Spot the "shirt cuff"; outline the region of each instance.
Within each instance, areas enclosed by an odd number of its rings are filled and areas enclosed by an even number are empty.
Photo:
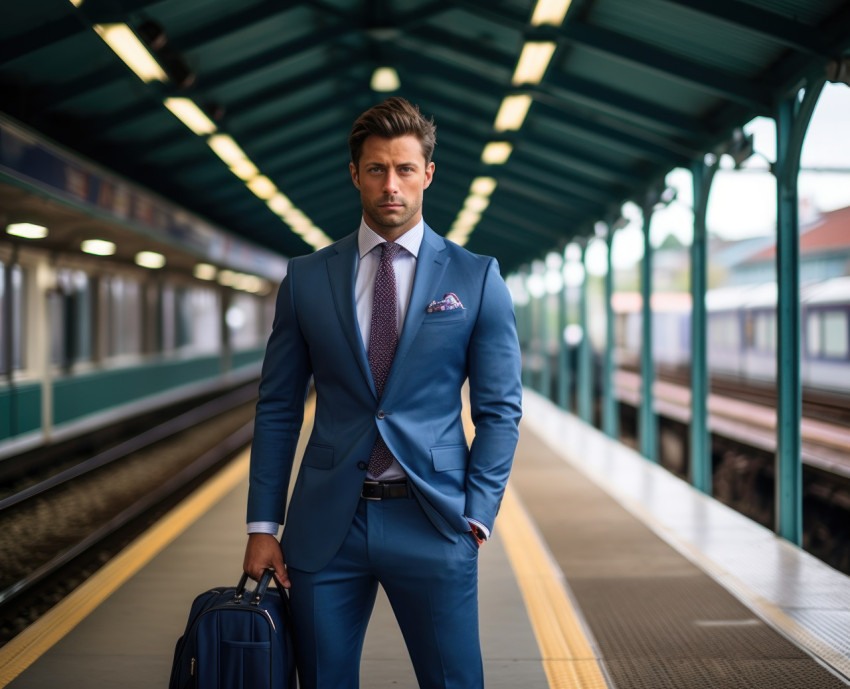
[[[257,521],[259,522],[248,522],[247,527],[247,534],[258,533],[262,533],[272,535],[276,537],[279,527],[279,523],[274,522]]]
[[[484,535],[484,540],[488,540],[491,534],[488,528],[483,524],[477,520],[469,517],[464,517],[467,521],[473,524],[481,530]]]

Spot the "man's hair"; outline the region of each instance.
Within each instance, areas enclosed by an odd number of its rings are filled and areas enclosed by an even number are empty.
[[[426,164],[430,163],[436,142],[434,118],[428,120],[420,113],[419,108],[403,98],[394,96],[374,106],[359,116],[352,128],[349,138],[349,145],[352,163],[358,168],[364,142],[368,137],[373,135],[385,138],[394,138],[413,134],[419,139]]]

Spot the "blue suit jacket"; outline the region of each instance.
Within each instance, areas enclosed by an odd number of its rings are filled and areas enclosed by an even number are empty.
[[[276,315],[263,366],[251,459],[248,521],[273,521],[284,524],[283,549],[287,564],[308,572],[323,568],[341,545],[354,516],[375,436],[379,432],[408,475],[414,493],[433,525],[452,541],[470,529],[465,517],[471,517],[492,528],[511,468],[521,412],[520,358],[512,301],[494,259],[478,256],[440,237],[426,226],[419,254],[410,301],[395,357],[382,397],[378,400],[356,316],[354,290],[358,248],[356,232],[316,253],[291,260],[278,295]],[[317,396],[314,428],[304,454],[288,510],[285,503],[309,380],[312,375]],[[461,421],[461,388],[468,377],[475,439],[468,449]],[[428,303],[451,292],[459,296],[463,310],[426,313]]]

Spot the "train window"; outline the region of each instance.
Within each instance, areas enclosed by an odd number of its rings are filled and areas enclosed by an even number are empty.
[[[120,276],[109,276],[102,281],[105,304],[105,312],[107,316],[107,356],[116,356],[141,353],[142,294],[140,286],[137,282],[126,279]]]
[[[822,339],[821,334],[822,326],[821,328],[822,314],[818,312],[810,312],[806,320],[806,344],[807,352],[810,357],[816,357],[820,356]]]
[[[773,313],[765,312],[755,314],[754,321],[754,339],[753,344],[755,349],[759,351],[776,351],[776,334],[775,317]]]
[[[78,362],[90,361],[93,356],[93,296],[89,277],[84,271],[61,268],[56,270],[56,289],[49,302],[51,330],[51,362],[68,368]]]
[[[823,356],[830,358],[838,358],[845,359],[848,355],[848,323],[847,312],[837,311],[828,311],[823,314]]]
[[[226,320],[230,331],[231,343],[234,350],[248,349],[260,346],[264,343],[263,320],[262,315],[261,300],[251,294],[235,293],[227,313]]]
[[[8,374],[10,365],[12,370],[20,370],[25,366],[24,351],[22,344],[22,337],[25,325],[25,310],[24,306],[26,277],[26,271],[18,265],[13,265],[10,270],[5,264],[0,263],[0,373]],[[11,289],[7,292],[7,279]]]
[[[221,343],[220,295],[215,289],[195,287],[191,288],[178,288],[174,294],[174,345],[182,350],[201,353],[218,351]]]

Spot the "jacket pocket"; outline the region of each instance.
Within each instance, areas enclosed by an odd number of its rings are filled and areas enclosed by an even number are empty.
[[[434,469],[439,472],[453,470],[465,470],[467,465],[468,449],[466,445],[453,445],[451,446],[443,446],[431,448],[431,452]]]
[[[456,309],[449,311],[438,311],[426,314],[423,321],[423,325],[434,325],[447,324],[451,323],[456,324],[459,322],[465,321],[469,312],[467,309]]]
[[[309,444],[306,449],[301,463],[312,468],[323,469],[331,469],[334,465],[334,448],[330,446]]]

